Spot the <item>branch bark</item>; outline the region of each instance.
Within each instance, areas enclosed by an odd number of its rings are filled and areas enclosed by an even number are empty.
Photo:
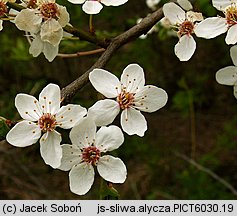
[[[162,8],[161,8],[146,17],[139,23],[134,26],[125,32],[119,35],[113,39],[100,39],[93,35],[89,33],[79,29],[67,25],[64,29],[65,31],[74,35],[78,37],[83,40],[93,43],[103,48],[106,48],[105,52],[104,52],[93,66],[82,75],[78,78],[62,89],[61,94],[65,104],[66,103],[69,102],[74,95],[85,85],[88,83],[89,74],[93,69],[98,68],[103,68],[111,58],[115,51],[125,44],[137,38],[141,35],[148,32],[163,16],[163,12]],[[24,9],[24,7],[15,3],[7,3],[9,7],[18,10],[18,11]],[[169,2],[176,2],[176,0],[172,0]]]
[[[103,68],[111,58],[112,56],[120,47],[137,38],[141,35],[149,31],[163,16],[163,12],[162,8],[161,8],[146,17],[139,23],[134,26],[125,32],[112,39],[104,53],[103,53],[94,65],[82,75],[64,88],[63,88],[61,92],[62,98],[64,98],[64,102],[66,103],[70,101],[73,96],[85,85],[88,83],[89,79],[89,74],[93,69],[98,68]]]

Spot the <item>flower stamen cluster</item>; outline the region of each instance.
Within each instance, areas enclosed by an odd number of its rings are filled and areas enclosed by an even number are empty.
[[[41,5],[40,10],[41,13],[46,20],[49,19],[53,18],[57,20],[59,16],[59,13],[57,5],[54,3],[45,3]]]
[[[1,1],[0,2],[0,17],[3,17],[7,12],[7,7],[5,2]]]
[[[100,150],[94,146],[88,146],[90,147],[83,148],[82,153],[82,161],[95,166],[98,162],[99,159],[101,155]]]
[[[181,37],[184,35],[190,35],[194,33],[194,23],[192,21],[186,20],[180,24],[178,31],[178,36]]]
[[[118,96],[117,98],[117,102],[118,102],[120,107],[122,110],[132,107],[134,103],[134,93],[130,93],[126,91],[126,88],[124,88]]]
[[[233,25],[237,24],[237,5],[236,3],[232,3],[231,5],[226,8],[225,13],[227,23],[229,27],[233,26]]]
[[[52,131],[55,129],[57,123],[56,120],[55,115],[53,115],[49,113],[45,113],[45,115],[44,113],[42,117],[40,117],[40,120],[39,118],[38,122],[40,128],[43,132]]]

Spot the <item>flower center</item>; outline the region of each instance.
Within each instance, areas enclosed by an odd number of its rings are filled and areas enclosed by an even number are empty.
[[[5,3],[0,1],[0,17],[4,16],[7,12],[7,7]]]
[[[45,17],[44,18],[48,19],[52,18],[57,19],[58,17],[58,13],[59,13],[57,5],[54,3],[44,3],[46,4],[42,4],[40,8],[40,10],[41,14]]]
[[[129,108],[133,105],[134,99],[134,94],[132,93],[127,92],[124,90],[122,90],[122,91],[117,98],[117,102],[118,102],[121,109],[124,109]]]
[[[185,21],[180,25],[178,33],[179,37],[183,37],[182,36],[187,34],[189,35],[193,33],[194,31],[193,32],[194,28],[194,23],[188,20]]]
[[[86,148],[83,148],[82,155],[82,159],[83,161],[92,165],[96,165],[100,157],[100,150],[98,149],[94,146],[90,146]]]
[[[231,26],[237,24],[237,4],[233,3],[231,5],[226,8],[225,13],[226,18],[227,22],[228,25]]]
[[[40,127],[43,132],[52,131],[55,129],[56,125],[56,120],[55,115],[51,115],[50,113],[45,113],[38,121],[38,123]]]

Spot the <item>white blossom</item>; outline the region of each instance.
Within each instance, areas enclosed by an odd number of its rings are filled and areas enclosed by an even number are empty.
[[[168,97],[166,92],[162,89],[152,85],[145,85],[145,81],[143,69],[139,65],[135,64],[129,64],[124,70],[121,76],[121,81],[114,75],[107,71],[102,69],[94,69],[89,75],[90,82],[91,82],[95,89],[109,99],[100,100],[93,105],[88,111],[88,115],[93,117],[95,121],[97,126],[107,125],[113,122],[114,118],[119,114],[120,110],[122,110],[120,122],[123,130],[130,135],[136,134],[140,136],[144,136],[144,134],[147,129],[147,123],[145,118],[140,111],[149,112],[154,112],[161,108],[166,104]],[[116,98],[116,100],[112,100],[112,98]]]
[[[177,28],[177,34],[179,38],[179,40],[174,49],[176,55],[179,59],[181,61],[187,61],[191,58],[194,53],[196,49],[196,43],[192,35],[192,34],[196,34],[196,30],[197,22],[201,20],[202,18],[202,14],[191,11],[186,12],[180,7],[174,3],[168,3],[163,6],[163,11],[165,16],[170,22],[173,27]]]
[[[74,193],[79,195],[83,195],[87,193],[90,189],[94,181],[94,166],[96,166],[98,171],[99,175],[107,181],[114,183],[122,183],[125,181],[127,173],[125,164],[119,158],[108,155],[104,155],[107,151],[111,151],[116,149],[124,142],[124,137],[121,129],[116,126],[101,127],[96,133],[96,126],[94,122],[91,118],[87,117],[80,122],[77,126],[73,127],[70,133],[70,138],[73,145],[66,144],[62,145],[63,153],[60,169],[66,171],[70,170],[69,174],[70,190]]]
[[[32,8],[27,8],[20,11],[17,15],[15,19],[15,24],[18,29],[28,32],[33,36],[37,35],[36,37],[40,36],[42,43],[48,44],[48,43],[57,48],[63,36],[63,27],[67,25],[69,21],[69,15],[65,7],[55,3],[55,0],[38,0]]]
[[[7,141],[11,144],[17,147],[24,147],[29,146],[37,142],[40,137],[40,151],[41,155],[45,162],[47,164],[55,168],[59,167],[62,156],[62,149],[60,145],[61,139],[61,135],[56,131],[56,127],[60,127],[66,129],[72,128],[74,126],[86,115],[86,109],[78,105],[69,104],[60,108],[61,99],[59,86],[54,84],[48,84],[41,92],[38,100],[33,96],[26,94],[21,93],[16,96],[15,101],[15,105],[20,115],[24,120],[16,124],[9,132],[6,137]]]
[[[237,40],[237,0],[214,0],[212,1],[214,8],[215,6],[218,10],[222,11],[225,16],[225,17],[218,16],[216,17],[211,17],[204,20],[200,23],[198,25],[196,29],[196,34],[198,37],[202,37],[208,39],[214,38],[226,32],[227,32],[227,34],[225,40],[227,44],[236,44]]]
[[[90,14],[97,14],[102,10],[103,6],[102,4],[104,4],[106,6],[119,6],[126,3],[129,0],[67,0],[70,2],[74,4],[83,4],[82,9],[85,13]]]
[[[191,3],[189,2],[191,1],[185,0],[177,0],[177,2],[184,10],[188,11],[193,9],[193,7]]]
[[[232,47],[231,47],[230,51],[230,55],[234,64],[234,66],[228,66],[217,71],[216,75],[216,79],[219,84],[234,86],[234,95],[236,99],[237,97],[237,45]]]
[[[149,8],[153,10],[156,10],[156,8],[158,4],[160,1],[161,0],[146,0],[146,3],[148,7]]]
[[[33,55],[33,57],[37,57],[41,53],[43,53],[46,59],[50,62],[52,62],[57,55],[58,55],[59,45],[55,45],[55,46],[48,42],[42,40],[39,34],[35,34],[37,35],[30,35],[32,36],[29,36],[33,38],[29,49],[29,53]]]

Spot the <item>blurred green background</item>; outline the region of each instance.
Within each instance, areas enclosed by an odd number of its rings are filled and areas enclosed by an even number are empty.
[[[146,83],[158,86],[166,90],[169,96],[168,104],[159,111],[150,114],[144,113],[148,123],[148,129],[143,138],[125,135],[125,142],[119,149],[111,153],[121,158],[127,166],[128,172],[128,178],[124,184],[113,184],[120,194],[120,199],[236,199],[236,194],[233,188],[237,188],[237,133],[236,100],[233,95],[233,87],[219,85],[215,79],[215,73],[219,69],[232,64],[229,54],[229,47],[225,43],[223,35],[211,40],[196,38],[197,50],[189,62],[180,62],[172,50],[179,39],[175,37],[168,37],[166,29],[161,29],[156,33],[150,35],[145,39],[139,39],[127,44],[117,51],[105,68],[119,76],[124,68],[131,63],[137,63],[143,67],[146,73]],[[64,87],[88,69],[98,59],[99,55],[89,56],[71,59],[56,58],[52,63],[47,62],[42,53],[37,59],[28,54],[29,46],[23,32],[17,30],[12,23],[4,22],[4,29],[0,33],[0,115],[11,120],[20,120],[14,105],[14,99],[17,93],[27,93],[38,97],[39,92],[50,82],[58,84]],[[78,196],[70,192],[68,181],[68,172],[53,169],[45,164],[40,156],[38,143],[26,148],[16,148],[12,146],[0,146],[0,199],[98,199],[100,179],[97,175],[96,180],[89,193],[84,196]],[[151,12],[147,7],[144,0],[129,0],[127,4],[117,7],[105,7],[99,15],[94,16],[94,23],[97,35],[110,37],[115,36],[124,31],[136,23],[137,19]],[[88,30],[89,16],[81,11],[81,5],[74,5],[62,0],[58,3],[66,5],[71,16],[71,24],[78,28]],[[73,99],[72,103],[77,103],[88,108],[97,101],[98,95],[89,83]],[[96,49],[95,45],[77,40],[63,41],[60,46],[62,53],[71,53]],[[202,11],[205,16],[214,16],[218,13],[212,6],[210,0],[197,0],[194,5],[195,11]],[[214,173],[232,185],[232,191],[218,180],[212,177]],[[68,131],[63,132],[64,139],[63,143],[68,143]],[[119,118],[114,123],[119,125]],[[167,1],[161,1],[160,6]],[[196,161],[194,166],[192,158]]]

